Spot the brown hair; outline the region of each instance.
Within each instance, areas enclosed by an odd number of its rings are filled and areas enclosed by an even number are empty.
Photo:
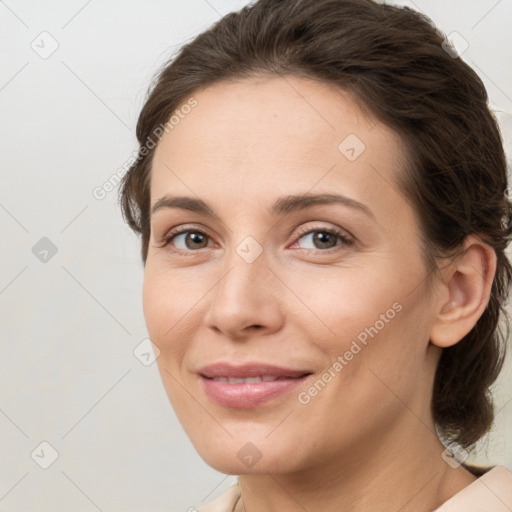
[[[370,0],[260,0],[236,12],[228,14],[179,50],[156,77],[139,118],[136,131],[140,145],[138,157],[122,180],[120,198],[124,218],[131,228],[142,235],[142,261],[146,261],[150,232],[149,218],[151,161],[156,143],[153,137],[179,107],[195,92],[217,82],[240,79],[262,73],[299,76],[335,85],[352,94],[361,106],[398,133],[403,141],[408,165],[399,176],[399,185],[418,216],[429,277],[437,268],[436,258],[450,256],[458,251],[467,234],[476,234],[497,252],[497,268],[488,305],[472,330],[459,343],[443,350],[436,373],[432,401],[432,413],[441,437],[469,449],[490,429],[494,418],[494,409],[489,389],[497,377],[503,364],[508,328],[503,332],[500,317],[507,318],[504,306],[512,277],[512,267],[504,252],[512,236],[512,206],[507,197],[506,160],[497,123],[487,105],[487,93],[477,74],[445,45],[443,36],[430,19],[408,8],[377,4]],[[148,141],[154,142],[148,152]]]

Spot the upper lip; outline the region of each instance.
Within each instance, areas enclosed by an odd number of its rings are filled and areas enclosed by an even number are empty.
[[[197,373],[207,378],[220,377],[225,377],[240,378],[262,376],[267,375],[269,376],[294,378],[303,376],[313,372],[306,370],[298,370],[276,366],[264,363],[248,363],[241,365],[233,365],[229,363],[219,362],[200,368]]]

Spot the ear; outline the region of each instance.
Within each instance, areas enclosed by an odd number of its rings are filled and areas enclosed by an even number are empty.
[[[493,248],[489,246],[474,235],[469,235],[464,242],[463,252],[442,271],[441,292],[435,306],[437,310],[437,315],[431,329],[430,340],[432,344],[444,348],[454,345],[470,332],[484,311],[488,303],[496,268],[496,254]]]

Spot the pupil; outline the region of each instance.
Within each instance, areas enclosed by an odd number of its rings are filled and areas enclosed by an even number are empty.
[[[200,233],[196,233],[192,232],[194,233],[190,233],[187,238],[188,240],[192,240],[192,243],[196,243],[201,244],[201,242],[204,242],[204,237]]]
[[[331,244],[329,246],[329,240],[330,236],[332,238],[331,242],[335,239],[333,238],[331,234],[324,232],[319,232],[315,234],[314,239],[315,243],[319,243],[321,248],[326,248],[324,244],[327,244],[328,248],[334,246]]]

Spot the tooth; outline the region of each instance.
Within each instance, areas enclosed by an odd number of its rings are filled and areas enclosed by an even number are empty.
[[[253,383],[274,381],[279,379],[279,377],[267,375],[263,376],[259,376],[242,378],[222,377],[213,377],[212,380],[219,382],[234,384],[245,383]]]

